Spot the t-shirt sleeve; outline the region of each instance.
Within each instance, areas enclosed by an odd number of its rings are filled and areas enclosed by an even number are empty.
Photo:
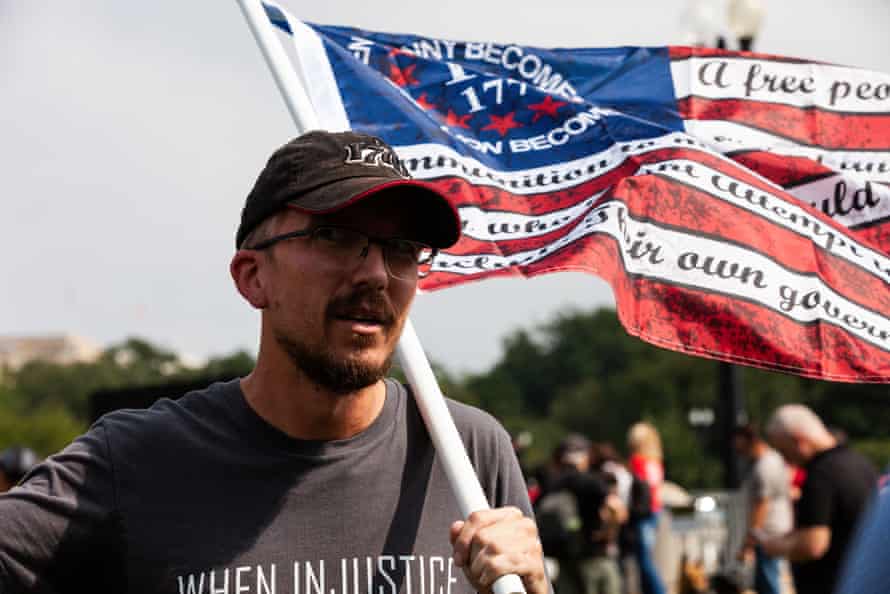
[[[109,460],[105,429],[100,422],[70,445],[32,470],[21,485],[0,496],[0,592],[6,593],[78,590],[77,584],[89,575],[89,590],[104,591],[105,580],[109,578],[106,566],[114,564],[114,552],[121,551],[114,539],[119,532],[115,526],[113,482],[113,471]],[[115,580],[116,589],[120,589],[120,582]]]
[[[489,504],[493,508],[508,506],[516,506],[528,516],[533,516],[526,483],[508,433],[498,421],[488,413],[476,408],[448,399],[448,404]]]
[[[800,527],[825,526],[830,526],[835,494],[835,481],[824,472],[814,472],[808,475],[802,489],[802,493],[796,509],[796,525]]]
[[[494,507],[515,506],[521,509],[526,516],[533,516],[532,507],[528,495],[527,484],[511,442],[509,435],[506,431],[499,427],[497,433],[497,488],[495,494]]]

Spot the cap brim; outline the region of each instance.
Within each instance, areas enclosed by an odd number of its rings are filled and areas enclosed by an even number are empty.
[[[391,195],[395,193],[405,194],[410,191],[412,204],[416,206],[421,216],[415,217],[415,222],[418,226],[414,239],[424,242],[437,249],[447,248],[456,243],[460,236],[461,226],[460,218],[457,210],[445,196],[433,184],[411,179],[398,179],[374,177],[357,177],[338,180],[314,189],[288,202],[291,207],[313,214],[323,214],[335,212],[363,200]],[[413,200],[426,202],[422,204]]]

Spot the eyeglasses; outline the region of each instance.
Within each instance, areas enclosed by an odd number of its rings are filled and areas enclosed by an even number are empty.
[[[388,272],[392,277],[402,280],[413,280],[428,273],[437,250],[423,243],[399,238],[375,238],[355,229],[333,226],[318,226],[306,229],[290,232],[265,239],[245,249],[264,250],[282,241],[300,237],[308,237],[311,247],[322,256],[345,265],[366,257],[371,243],[375,243],[381,246],[385,265]]]

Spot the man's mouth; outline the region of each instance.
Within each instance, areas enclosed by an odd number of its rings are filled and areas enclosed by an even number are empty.
[[[362,334],[375,332],[387,327],[392,323],[391,318],[381,313],[362,311],[346,311],[335,314],[334,318],[347,323],[351,325],[351,329],[355,332]]]
[[[346,323],[353,333],[369,335],[385,331],[395,323],[395,315],[391,308],[382,296],[372,292],[357,292],[332,302],[329,311],[330,319]]]

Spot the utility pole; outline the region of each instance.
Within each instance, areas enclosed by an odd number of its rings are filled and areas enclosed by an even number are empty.
[[[764,12],[762,0],[691,0],[687,12],[687,26],[691,31],[690,41],[695,45],[752,51],[756,37],[762,23]],[[737,490],[741,483],[741,465],[732,443],[732,436],[735,429],[748,421],[745,399],[740,370],[737,366],[724,362],[718,362],[718,398],[715,428],[717,432],[712,443],[717,444],[724,467],[724,487]]]

